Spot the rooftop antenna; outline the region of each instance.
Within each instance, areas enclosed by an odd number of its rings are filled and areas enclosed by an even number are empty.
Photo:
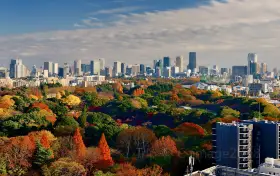
[[[192,156],[189,157],[190,173],[190,176],[192,176],[193,169],[194,163],[194,157]]]

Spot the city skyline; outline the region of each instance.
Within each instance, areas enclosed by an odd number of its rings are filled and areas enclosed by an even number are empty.
[[[44,61],[57,61],[61,64],[68,60],[82,59],[86,62],[96,58],[105,58],[108,64],[118,60],[132,65],[141,59],[139,63],[150,64],[150,60],[161,58],[165,56],[169,56],[174,59],[181,55],[187,58],[189,52],[193,51],[197,52],[198,65],[209,65],[214,62],[223,67],[229,67],[233,65],[245,65],[247,53],[258,53],[260,60],[265,61],[268,65],[279,64],[278,41],[279,35],[276,29],[280,26],[277,22],[280,18],[278,10],[280,6],[280,2],[276,0],[271,0],[267,3],[263,4],[261,0],[250,0],[238,1],[234,0],[222,1],[191,1],[176,0],[176,3],[166,1],[162,4],[159,0],[149,1],[105,1],[79,1],[73,0],[67,1],[67,7],[64,2],[46,1],[37,2],[32,0],[23,2],[16,0],[12,2],[4,0],[0,9],[0,19],[2,23],[0,31],[0,56],[1,66],[8,66],[10,58],[20,57],[28,66],[39,65]],[[191,16],[196,16],[195,21]],[[231,13],[225,13],[230,9]],[[25,4],[24,8],[20,7]]]

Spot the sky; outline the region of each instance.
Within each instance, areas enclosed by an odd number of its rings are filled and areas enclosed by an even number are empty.
[[[152,60],[170,56],[174,61],[177,56],[184,56],[186,66],[188,62],[188,53],[193,51],[197,52],[197,59],[198,65],[210,66],[215,64],[221,67],[230,67],[234,65],[245,65],[248,53],[252,52],[257,53],[259,62],[266,62],[270,70],[280,64],[280,32],[280,0],[274,0],[153,0],[23,0],[0,0],[0,66],[8,66],[10,59],[18,57],[23,59],[24,64],[30,66],[34,65],[41,66],[44,61],[53,61],[61,64],[65,62],[72,64],[75,59],[82,59],[83,64],[92,60],[105,57],[107,66],[111,66],[114,61],[121,61],[130,64],[137,64],[141,63],[152,65]]]

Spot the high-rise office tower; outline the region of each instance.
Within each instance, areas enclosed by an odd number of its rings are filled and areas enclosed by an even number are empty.
[[[132,75],[135,76],[139,75],[140,73],[140,65],[138,64],[134,64],[136,65],[132,65],[131,69],[132,67]]]
[[[228,74],[229,72],[228,68],[221,68],[221,74],[223,75],[224,74]]]
[[[24,65],[23,64],[21,59],[13,59],[11,60],[10,69],[10,77],[13,78],[20,78],[25,77],[30,75],[30,70]]]
[[[104,58],[100,58],[99,60],[100,64],[100,69],[103,70],[105,69],[105,59]]]
[[[199,66],[199,73],[203,75],[209,75],[210,69],[208,67],[204,66]]]
[[[100,75],[100,61],[98,60],[92,60],[90,63],[90,69],[91,75]]]
[[[63,72],[63,77],[65,77],[70,74],[70,65],[69,67],[68,63],[64,63]]]
[[[276,67],[273,69],[274,75],[276,75],[278,74],[278,69]]]
[[[180,70],[179,67],[175,66],[174,66],[172,67],[171,68],[171,75],[172,77],[176,77],[177,75],[180,71],[178,70]]]
[[[253,125],[251,124],[238,123],[234,122],[230,124],[226,123],[222,123],[218,122],[218,123],[214,124],[212,129],[214,158],[217,165],[225,166],[230,167],[241,169],[252,169],[252,155],[253,133]]]
[[[81,60],[75,60],[74,63],[74,75],[77,76],[81,76],[82,74],[81,64]]]
[[[261,73],[263,74],[267,72],[267,64],[265,63],[261,63]]]
[[[110,77],[114,76],[113,75],[113,71],[112,67],[105,67],[105,76]]]
[[[253,74],[257,72],[257,64],[258,58],[256,53],[249,53],[248,56],[248,60],[247,73],[248,75]]]
[[[121,73],[122,75],[126,75],[126,64],[125,63],[121,63]]]
[[[53,63],[53,71],[52,71],[54,75],[58,75],[59,70],[58,65],[58,63]]]
[[[189,55],[189,62],[188,69],[189,69],[193,72],[197,71],[196,70],[196,60],[197,62],[196,57],[196,52],[190,52]]]
[[[19,60],[21,59],[11,59],[10,68],[10,78],[15,78],[15,65],[20,62]]]
[[[48,70],[49,77],[50,76],[52,76],[53,72],[53,63],[51,62],[44,62],[44,70]]]
[[[166,78],[170,78],[171,76],[171,67],[164,67],[163,70],[164,68],[163,72],[163,76]]]
[[[144,64],[140,64],[140,74],[142,75],[146,73],[146,68]]]
[[[232,69],[232,77],[235,78],[237,76],[241,76],[242,77],[246,75],[247,75],[247,70],[248,72],[247,66],[233,66]]]
[[[170,67],[171,65],[170,61],[170,57],[164,57],[163,60],[163,67],[165,68],[166,67]]]
[[[115,63],[114,61],[113,74],[114,76],[118,76],[122,75],[121,68],[121,62],[117,61]]]
[[[58,76],[60,77],[64,77],[64,68],[63,67],[59,67],[58,70]]]
[[[180,56],[176,57],[176,65],[175,63],[176,67],[179,67],[179,72],[183,72],[184,71],[184,67],[183,58],[184,60],[183,56]]]

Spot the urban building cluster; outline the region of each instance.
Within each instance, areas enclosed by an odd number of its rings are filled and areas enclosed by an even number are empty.
[[[90,61],[89,63],[85,63],[80,60],[75,60],[73,64],[65,63],[63,65],[53,62],[44,62],[42,66],[38,68],[34,65],[31,69],[24,65],[22,59],[11,59],[10,68],[0,67],[0,86],[7,84],[11,84],[15,87],[26,85],[29,86],[35,85],[39,82],[38,79],[51,80],[56,80],[67,86],[74,85],[83,85],[88,84],[88,86],[96,84],[94,81],[99,81],[99,82],[111,77],[133,77],[137,76],[148,77],[178,78],[191,77],[199,77],[205,82],[196,86],[201,87],[207,87],[207,89],[216,89],[217,87],[208,84],[212,82],[216,85],[216,83],[241,83],[234,87],[221,87],[218,89],[225,89],[230,93],[234,92],[240,95],[260,96],[272,92],[274,87],[280,85],[277,81],[278,77],[278,71],[276,67],[272,71],[268,71],[268,67],[266,63],[259,63],[258,60],[257,54],[253,53],[249,53],[247,58],[248,62],[246,65],[236,65],[231,68],[219,68],[218,64],[212,67],[204,66],[198,66],[197,61],[197,56],[196,52],[190,52],[189,54],[188,63],[184,61],[184,56],[177,56],[174,61],[169,57],[153,61],[152,66],[141,64],[137,64],[129,65],[119,61],[115,61],[112,66],[107,66],[103,58]],[[89,82],[83,84],[83,80]]]

